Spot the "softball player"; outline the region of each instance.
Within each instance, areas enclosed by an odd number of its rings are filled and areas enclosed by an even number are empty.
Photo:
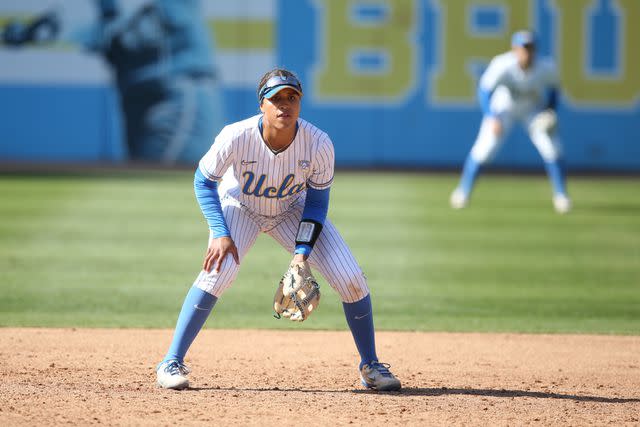
[[[258,95],[261,114],[225,127],[216,138],[208,153],[201,159],[195,175],[196,196],[210,229],[210,238],[202,269],[188,293],[179,316],[172,343],[166,355],[157,368],[157,381],[163,388],[180,389],[188,387],[188,369],[184,364],[185,354],[220,296],[233,282],[238,272],[240,264],[260,233],[267,233],[294,255],[293,261],[306,260],[325,277],[331,287],[340,294],[345,314],[361,359],[359,368],[363,386],[379,390],[398,390],[401,382],[389,371],[389,365],[379,362],[376,354],[372,307],[366,280],[350,250],[331,222],[327,218],[329,191],[334,173],[334,147],[327,134],[299,117],[302,87],[295,75],[285,69],[274,69],[264,75],[259,84]],[[313,232],[297,233],[301,228]],[[303,233],[310,237],[301,239]]]
[[[534,34],[529,31],[519,31],[512,36],[512,51],[494,57],[479,81],[478,96],[484,115],[478,136],[465,162],[460,182],[458,186],[451,195],[450,202],[453,208],[460,209],[467,205],[481,166],[492,159],[502,143],[504,136],[516,121],[522,122],[526,127],[531,139],[544,161],[546,170],[553,188],[553,204],[556,211],[563,214],[570,210],[571,203],[566,190],[562,159],[561,147],[556,134],[556,116],[555,112],[558,84],[555,67],[551,62],[535,59],[536,45]]]

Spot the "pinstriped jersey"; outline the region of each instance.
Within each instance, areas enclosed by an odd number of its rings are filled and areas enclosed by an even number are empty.
[[[543,59],[536,59],[529,70],[522,70],[518,64],[516,55],[511,51],[494,57],[480,79],[480,88],[490,92],[500,87],[506,88],[512,100],[517,103],[533,106],[539,105],[544,98],[547,89],[559,86],[559,82],[555,66],[552,61]]]
[[[215,139],[214,143],[199,163],[200,170],[209,180],[222,181],[220,193],[227,193],[255,213],[267,216],[276,216],[286,211],[305,195],[305,188],[310,187],[319,190],[329,188],[333,180],[334,170],[334,150],[332,142],[327,134],[303,119],[298,119],[298,130],[292,143],[282,152],[274,153],[267,145],[263,139],[258,125],[261,114],[226,126]]]

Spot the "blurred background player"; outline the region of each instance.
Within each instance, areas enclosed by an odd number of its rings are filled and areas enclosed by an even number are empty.
[[[512,50],[493,58],[480,80],[478,91],[478,98],[484,114],[478,136],[465,162],[459,184],[450,197],[451,206],[456,209],[464,208],[468,203],[481,166],[491,161],[501,145],[506,135],[517,120],[525,126],[532,141],[542,158],[553,189],[553,206],[558,213],[566,213],[571,209],[571,203],[566,190],[561,148],[556,132],[556,116],[555,111],[558,94],[558,80],[554,63],[536,58],[536,44],[535,35],[530,31],[520,31],[513,34],[511,42]]]
[[[113,69],[125,125],[129,157],[133,160],[169,164],[179,163],[193,164],[207,151],[213,138],[222,126],[223,120],[214,68],[212,39],[204,21],[200,0],[119,0],[87,0],[88,15],[82,23],[64,2],[26,23],[15,21],[5,26],[2,36],[4,44],[16,47],[28,46],[35,43],[72,42],[100,54]]]

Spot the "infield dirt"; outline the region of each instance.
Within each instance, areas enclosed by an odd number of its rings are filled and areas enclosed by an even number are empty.
[[[402,392],[380,393],[362,390],[357,380],[355,348],[348,332],[247,330],[203,330],[185,360],[192,369],[190,389],[183,391],[160,390],[155,384],[155,366],[166,350],[173,331],[166,330],[62,329],[30,329],[0,328],[0,398],[0,425],[245,425],[593,425],[640,425],[640,336],[625,336],[413,333],[379,332],[378,355],[404,383]]]

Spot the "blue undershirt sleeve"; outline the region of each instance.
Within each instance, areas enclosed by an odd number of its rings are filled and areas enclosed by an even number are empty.
[[[558,91],[559,90],[555,87],[551,87],[546,90],[545,95],[545,101],[543,107],[543,109],[551,109],[555,110],[557,105]]]
[[[491,111],[490,106],[490,102],[492,91],[484,89],[480,86],[478,86],[477,93],[478,100],[484,115],[489,116],[495,116],[495,114]]]
[[[302,219],[311,220],[319,223],[324,224],[328,212],[330,188],[319,190],[307,187],[306,194],[305,204],[302,215]],[[312,247],[305,244],[297,244],[294,253],[298,254],[302,254],[307,256],[311,253]]]
[[[217,182],[207,179],[198,167],[195,172],[194,183],[195,194],[201,210],[210,228],[213,232],[213,237],[217,238],[227,236],[231,236],[223,214],[217,189]]]

